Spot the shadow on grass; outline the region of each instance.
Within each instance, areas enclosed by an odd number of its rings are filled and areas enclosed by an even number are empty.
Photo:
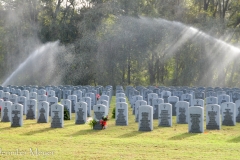
[[[185,133],[174,136],[168,139],[171,140],[180,140],[190,137],[200,134],[198,133],[187,133],[189,132]]]
[[[0,128],[0,131],[10,130],[14,128],[19,128],[17,127],[12,127],[8,126],[10,127]]]
[[[45,132],[57,129],[62,129],[60,128],[52,128],[48,127],[50,128],[45,128],[38,130],[27,132],[21,135],[32,135]]]
[[[240,143],[240,136],[236,137],[230,140],[228,140],[228,142],[233,143]]]
[[[91,129],[87,129],[85,130],[80,130],[72,134],[68,135],[69,136],[76,136],[83,135],[96,134],[98,132],[103,131],[101,130],[95,130]]]
[[[134,131],[118,136],[118,138],[127,138],[136,136],[142,134],[143,133],[150,132],[152,131]]]

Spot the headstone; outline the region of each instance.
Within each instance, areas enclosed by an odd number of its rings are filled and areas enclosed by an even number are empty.
[[[64,90],[63,93],[63,99],[68,99],[68,96],[71,95],[71,90]]]
[[[218,100],[217,97],[209,96],[211,97],[207,97],[206,100],[206,105],[211,104],[218,104]]]
[[[116,104],[116,111],[115,113],[116,125],[125,126],[129,125],[128,124],[128,107],[127,103],[123,102],[120,102]]]
[[[37,105],[37,100],[33,99],[31,99],[27,100],[27,102],[26,115],[26,119],[32,119],[30,120],[35,119],[36,119],[36,115]]]
[[[181,101],[185,101],[189,103],[189,106],[193,105],[192,104],[192,99],[193,99],[191,94],[183,94],[181,98]]]
[[[29,99],[33,99],[37,100],[37,93],[35,92],[30,92],[29,95]]]
[[[163,104],[159,104],[158,115],[159,115],[158,122],[158,126],[171,127],[172,125],[172,105],[169,103],[161,103]]]
[[[171,95],[171,92],[169,91],[164,91],[161,93],[163,100],[164,98],[164,103],[168,103],[168,97],[172,96]]]
[[[108,103],[106,100],[98,100],[97,104],[101,104],[106,106],[106,114],[107,116],[109,112],[109,108],[107,107]]]
[[[53,104],[51,107],[51,128],[63,128],[64,124],[64,109],[63,105],[59,104]]]
[[[148,95],[148,105],[153,106],[153,101],[152,103],[153,99],[159,98],[157,97],[159,96],[155,93],[151,93],[149,94]]]
[[[240,122],[240,100],[236,100],[235,102],[236,108],[236,122]]]
[[[51,90],[50,89],[47,93],[47,97],[55,97],[55,91]]]
[[[75,114],[76,112],[75,118],[76,116],[75,124],[85,124],[87,121],[87,103],[82,101],[81,102],[77,102],[76,105],[76,110]]]
[[[202,106],[200,107],[204,108],[204,100],[202,99],[193,99],[193,105],[191,106]]]
[[[153,129],[153,107],[148,105],[142,105],[144,106],[140,106],[139,109],[139,131],[152,131]]]
[[[38,101],[37,114],[37,123],[48,123],[49,121],[49,103],[45,101],[40,101],[39,103]]]
[[[23,114],[25,115],[27,111],[26,109],[27,107],[27,98],[23,96],[19,96],[18,99],[18,103],[22,105],[23,105]]]
[[[11,94],[9,97],[9,101],[10,101],[14,104],[18,102],[17,99],[18,101],[18,96],[15,94]]]
[[[75,106],[77,102],[77,96],[75,95],[69,95],[68,98],[71,102],[71,112],[69,113],[75,113]]]
[[[118,97],[120,98],[116,98],[116,103],[122,102],[126,102],[126,99],[122,97]]]
[[[176,119],[177,123],[180,124],[188,124],[188,118],[189,114],[188,116],[189,103],[185,101],[180,101],[176,103],[176,112],[177,110],[176,115],[177,116]]]
[[[28,101],[29,97],[29,91],[27,90],[22,90],[21,92],[21,96],[23,96],[27,98]]]
[[[105,105],[97,104],[98,105],[94,105],[93,108],[94,114],[94,118],[97,122],[93,127],[94,130],[102,130],[102,125],[100,123],[100,119],[101,121],[102,117],[106,116],[106,107]]]
[[[134,109],[135,107],[135,114],[134,112],[135,116],[135,122],[139,122],[139,107],[143,105],[147,105],[147,102],[143,100],[138,100],[136,101],[134,107],[135,105]]]
[[[195,92],[195,99],[203,99],[204,101],[205,97],[205,93],[203,92]]]
[[[47,101],[47,96],[45,95],[39,95],[37,96],[38,98],[37,97],[38,102],[45,101]]]
[[[221,104],[222,117],[221,121],[222,119],[222,125],[229,126],[235,126],[236,124],[236,114],[235,116],[236,112],[235,113],[236,109],[235,103],[229,102],[225,102]]]
[[[91,117],[91,109],[92,111],[91,106],[91,98],[89,97],[83,97],[80,102],[82,101],[87,103],[87,116],[90,117]]]
[[[206,98],[209,97],[217,97],[217,93],[213,91],[207,91],[206,94]]]
[[[164,99],[160,98],[155,98],[152,100],[153,108],[153,119],[158,119],[159,117],[158,110],[159,106],[158,108],[159,104],[164,103]]]
[[[8,92],[3,92],[1,99],[3,99],[5,101],[9,101],[9,99],[10,93]]]
[[[79,102],[82,98],[82,91],[80,90],[76,90],[73,92],[74,93],[72,94],[77,96],[77,102]]]
[[[71,100],[67,99],[63,99],[62,98],[61,103],[64,107],[64,109],[68,111],[70,118],[71,121],[71,116],[72,110],[71,112],[72,109],[71,104]]]
[[[218,96],[218,104],[220,105],[225,102],[230,102],[230,96],[225,94],[222,94]],[[221,109],[221,108],[220,107],[220,109]]]
[[[125,94],[123,93],[117,93],[116,95],[116,99],[121,97],[124,98],[125,98]]]
[[[57,104],[58,102],[58,98],[56,97],[48,97],[46,101],[49,103],[49,116],[51,116],[51,112],[52,114],[51,109],[53,107],[50,107],[54,104]]]
[[[217,130],[215,129],[219,130],[221,129],[220,114],[220,106],[216,104],[208,104],[210,105],[206,105],[206,129],[211,130]]]
[[[1,103],[0,103],[2,108],[1,111],[1,122],[10,122],[12,113],[11,112],[12,102],[8,101],[3,101],[1,98]]]
[[[193,106],[189,108],[189,118],[188,129],[189,133],[203,133],[204,131],[204,109],[201,107],[197,106]]]
[[[22,127],[23,125],[23,105],[16,103],[17,104],[13,104],[11,107],[11,121],[10,119],[11,123],[11,127]]]
[[[176,116],[176,104],[179,100],[179,97],[177,96],[171,96],[169,97],[168,98],[168,104],[169,102],[172,106],[172,116]]]

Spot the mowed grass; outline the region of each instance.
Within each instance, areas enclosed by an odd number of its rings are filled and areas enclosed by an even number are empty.
[[[240,159],[240,125],[238,122],[236,126],[222,126],[222,130],[206,130],[201,134],[188,133],[188,124],[176,124],[176,116],[173,117],[173,127],[158,127],[158,120],[154,120],[154,130],[150,132],[138,132],[138,125],[134,120],[131,108],[129,104],[129,126],[115,126],[115,119],[111,118],[108,122],[108,128],[105,130],[92,130],[88,124],[80,125],[75,125],[75,115],[74,113],[71,121],[64,121],[64,128],[60,128],[54,129],[50,128],[50,123],[44,124],[40,124],[36,123],[36,120],[25,120],[24,116],[24,127],[12,128],[10,127],[10,123],[0,123],[0,159],[92,159],[102,159],[106,160],[119,159],[188,159]],[[109,117],[111,117],[112,110],[115,105],[115,97],[113,97],[109,114]]]

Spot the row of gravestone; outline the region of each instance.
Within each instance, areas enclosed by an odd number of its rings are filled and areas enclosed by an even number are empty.
[[[210,88],[198,87],[200,88],[180,87],[157,87],[151,86],[147,87],[147,88],[142,86],[138,86],[135,88],[131,86],[127,86],[125,92],[125,93],[129,100],[131,100],[134,95],[140,95],[145,99],[143,100],[147,100],[147,95],[150,93],[156,93],[160,99],[161,98],[166,99],[171,96],[175,96],[179,97],[180,100],[183,94],[188,95],[192,95],[192,99],[204,99],[211,96],[213,97],[217,97],[220,95],[224,94],[229,96],[229,101],[231,102],[235,102],[235,101],[240,99],[240,89],[236,88],[220,88],[218,87],[214,89],[209,87]]]
[[[8,87],[4,87],[0,86],[0,98],[4,99],[9,95],[4,93],[5,92],[6,92],[10,94],[15,94],[19,96],[23,96],[27,97],[28,100],[32,95],[34,98],[35,94],[40,95],[46,95],[49,97],[58,97],[59,103],[61,99],[67,99],[69,95],[76,95],[78,100],[82,98],[82,97],[86,97],[86,94],[93,94],[91,95],[92,99],[92,104],[96,104],[97,99],[96,96],[98,94],[104,95],[108,95],[110,98],[111,100],[112,94],[112,86],[106,86],[105,88],[102,86],[95,86],[97,87],[89,86],[47,86],[43,87],[29,86],[11,86],[9,85]]]

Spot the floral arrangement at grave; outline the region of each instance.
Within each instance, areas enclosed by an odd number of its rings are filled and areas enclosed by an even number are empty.
[[[105,117],[101,117],[103,118],[99,121],[98,121],[94,119],[89,121],[89,124],[92,129],[98,122],[102,127],[102,129],[106,129],[108,118],[108,116],[103,116]]]
[[[64,106],[64,120],[70,120],[70,117],[69,112]]]

